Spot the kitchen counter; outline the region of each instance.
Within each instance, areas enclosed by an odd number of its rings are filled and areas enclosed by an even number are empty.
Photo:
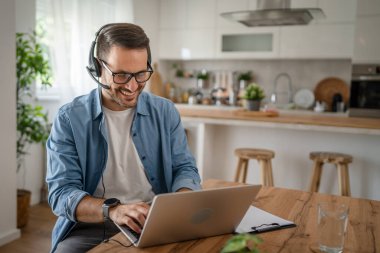
[[[247,126],[260,126],[279,128],[293,128],[309,130],[330,131],[336,131],[348,133],[367,134],[371,134],[380,135],[380,119],[368,118],[356,118],[348,117],[348,113],[317,113],[312,111],[292,110],[280,110],[278,116],[274,117],[255,115],[250,115],[240,107],[226,107],[193,105],[177,104],[177,107],[184,121],[194,121],[217,124],[235,124]]]
[[[308,190],[313,164],[309,157],[309,153],[315,151],[328,151],[349,154],[353,156],[353,162],[349,165],[352,196],[380,200],[380,193],[377,186],[380,179],[380,119],[362,118],[354,118],[348,117],[347,113],[320,113],[304,110],[280,110],[278,117],[266,117],[248,114],[239,107],[191,105],[177,104],[184,126],[187,130],[189,146],[196,159],[199,172],[203,180],[214,178],[233,181],[237,160],[233,150],[243,147],[271,149],[275,152],[275,157],[272,162],[275,186],[303,190]],[[338,194],[337,170],[330,164],[325,164],[320,187],[322,193]],[[260,171],[256,162],[252,161],[249,165],[247,183],[260,184]]]

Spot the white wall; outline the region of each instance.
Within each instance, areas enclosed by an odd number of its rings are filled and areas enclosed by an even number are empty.
[[[150,44],[152,59],[152,63],[158,62],[158,58],[159,52],[158,53],[159,31],[159,12],[160,2],[153,0],[134,0],[134,23],[142,27],[150,40]],[[146,90],[150,90],[150,85],[148,81],[146,88]]]
[[[200,68],[204,68],[210,71],[244,71],[249,70],[253,71],[254,78],[257,83],[263,87],[267,96],[266,98],[268,101],[273,90],[275,77],[280,73],[284,72],[290,74],[293,90],[293,96],[298,89],[305,88],[314,90],[318,83],[325,78],[330,77],[337,77],[343,80],[349,85],[351,77],[351,60],[315,60],[312,59],[308,60],[222,60],[206,60],[202,61],[198,60],[180,62],[185,70],[200,70]],[[163,76],[165,76],[167,81],[171,80],[176,85],[183,90],[196,87],[196,82],[195,78],[186,79],[184,78],[174,78],[168,74],[173,74],[171,67],[173,63],[179,61],[162,61]],[[285,79],[280,79],[278,88],[285,88],[287,83]],[[208,96],[210,94],[203,94]]]
[[[0,99],[0,113],[2,122],[0,125],[0,159],[1,163],[0,176],[0,246],[19,237],[21,232],[16,228],[16,105],[15,95],[16,87],[16,80],[15,37],[15,4],[13,0],[2,0],[0,3],[0,58],[0,84],[1,88]]]
[[[17,175],[17,187],[20,188],[29,190],[32,192],[31,199],[31,206],[40,202],[40,190],[42,186],[43,182],[43,177],[44,169],[42,147],[40,144],[33,144],[28,151],[30,155],[25,156],[25,162],[22,168]],[[27,33],[33,31],[35,26],[36,20],[36,4],[35,0],[15,0],[16,24],[16,32],[25,32]]]

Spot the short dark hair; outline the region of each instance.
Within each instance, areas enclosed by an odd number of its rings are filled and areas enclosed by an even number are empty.
[[[102,59],[106,58],[112,46],[119,46],[131,49],[141,49],[146,48],[149,55],[150,52],[149,45],[149,39],[142,28],[137,25],[129,23],[118,23],[116,24],[110,24],[106,26],[101,30],[97,40],[97,48],[96,57]]]

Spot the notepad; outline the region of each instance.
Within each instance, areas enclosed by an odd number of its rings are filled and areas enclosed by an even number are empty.
[[[296,224],[291,221],[282,218],[265,211],[254,206],[250,206],[248,210],[238,226],[235,231],[237,233],[259,233],[269,231],[296,226]]]

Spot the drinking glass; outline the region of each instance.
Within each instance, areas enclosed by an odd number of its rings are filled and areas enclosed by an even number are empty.
[[[344,240],[345,235],[347,226],[348,216],[348,206],[344,204],[335,203],[331,202],[324,202],[318,204],[318,229],[319,247],[321,251],[331,253],[338,253],[343,252]]]

